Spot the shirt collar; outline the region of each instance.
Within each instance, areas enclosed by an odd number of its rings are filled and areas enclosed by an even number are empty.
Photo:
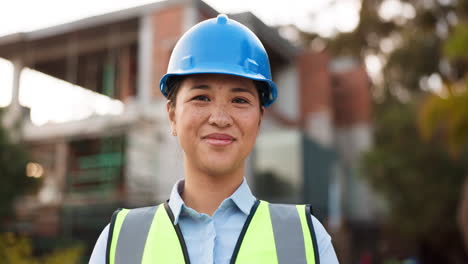
[[[245,178],[244,178],[241,184],[233,194],[222,202],[221,205],[230,204],[225,201],[232,200],[235,205],[246,215],[250,215],[250,211],[256,200],[251,191],[249,187]],[[187,208],[185,204],[180,195],[184,190],[184,186],[185,180],[181,179],[173,186],[168,204],[174,216],[174,225],[178,224],[179,217],[184,207]]]
[[[182,179],[178,181],[177,181],[175,185],[173,186],[168,203],[169,206],[173,214],[174,218],[174,224],[175,226],[178,222],[178,221],[184,202],[181,197],[180,195],[183,191],[184,185],[184,180]]]
[[[249,187],[245,178],[244,177],[243,181],[236,191],[228,198],[226,199],[232,199],[233,201],[237,206],[244,214],[249,215],[250,211],[256,200]]]

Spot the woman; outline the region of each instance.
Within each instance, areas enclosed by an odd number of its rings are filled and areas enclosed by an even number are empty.
[[[266,51],[256,36],[248,28],[222,15],[196,25],[183,35],[176,45],[170,59],[168,73],[161,79],[160,86],[162,93],[168,98],[167,111],[173,135],[177,137],[184,153],[185,178],[174,185],[169,201],[157,206],[129,210],[123,209],[114,213],[111,224],[104,229],[97,242],[90,260],[91,264],[118,263],[328,263],[338,263],[330,237],[320,223],[311,215],[309,206],[299,205],[278,205],[256,200],[252,194],[244,178],[245,161],[256,141],[265,108],[276,100],[277,88],[271,78],[270,68]]]

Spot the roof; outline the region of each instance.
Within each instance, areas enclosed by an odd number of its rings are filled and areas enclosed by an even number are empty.
[[[280,36],[277,30],[267,25],[257,17],[250,12],[243,12],[245,13],[232,14],[228,16],[233,19],[245,25],[251,29],[256,35],[260,37],[265,45],[271,46],[274,50],[279,51],[280,56],[287,61],[298,54],[299,49],[292,44],[287,40]]]
[[[188,2],[191,0],[168,0],[164,1],[158,2],[148,4],[125,9],[89,17],[71,22],[50,27],[29,32],[16,33],[0,37],[0,48],[5,45],[6,45],[23,41],[31,41],[67,33],[88,28],[91,27],[114,23],[133,18],[135,18],[149,14],[155,10],[175,4]]]
[[[116,11],[94,16],[71,22],[38,30],[29,32],[16,33],[0,37],[0,57],[4,57],[10,59],[16,55],[13,53],[21,53],[22,47],[35,42],[71,33],[82,30],[119,23],[144,16],[160,9],[179,4],[188,4],[192,3],[209,14],[216,16],[219,12],[201,0],[166,0]],[[276,51],[282,59],[288,60],[297,54],[298,49],[289,42],[278,34],[277,30],[266,25],[258,18],[250,12],[232,14],[230,17],[246,25],[257,34],[264,44]]]

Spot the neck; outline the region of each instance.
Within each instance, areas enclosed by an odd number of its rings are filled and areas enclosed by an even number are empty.
[[[216,210],[218,208],[222,201],[232,195],[241,184],[243,180],[243,167],[238,169],[232,173],[224,175],[212,175],[195,170],[190,169],[190,166],[186,166],[185,173],[185,181],[184,190],[182,194],[182,198],[187,206],[195,210],[200,213],[204,213],[211,216]]]

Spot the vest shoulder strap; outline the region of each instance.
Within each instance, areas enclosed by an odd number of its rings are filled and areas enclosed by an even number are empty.
[[[231,264],[269,263],[278,264],[320,264],[317,242],[313,225],[310,206],[304,205],[271,204],[264,201],[257,201],[253,207],[241,232],[231,259]],[[190,263],[184,239],[177,224],[173,225],[174,218],[168,204],[166,203],[157,206],[132,209],[119,209],[114,213],[110,224],[106,258],[106,264],[145,263]]]
[[[245,224],[238,241],[233,255],[231,259],[231,264],[256,263],[277,263],[312,264],[319,263],[318,253],[313,225],[311,219],[310,206],[302,205],[297,205],[275,204],[262,201],[258,201],[254,206]]]
[[[132,209],[120,209],[115,212],[111,220],[109,231],[108,245],[106,255],[106,264],[112,264],[139,263],[153,263],[156,258],[163,263],[189,263],[188,256],[182,236],[178,227],[173,225],[173,219],[166,203],[156,206]],[[151,250],[146,248],[151,246]]]
[[[320,264],[320,259],[318,247],[318,243],[315,230],[312,219],[313,215],[312,206],[308,204],[304,205],[305,213],[306,211],[305,216],[310,234],[310,236],[309,236],[312,240],[313,250],[311,254],[315,261],[315,264]]]

